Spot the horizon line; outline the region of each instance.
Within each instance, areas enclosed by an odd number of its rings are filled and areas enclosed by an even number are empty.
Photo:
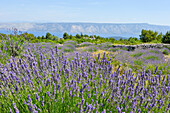
[[[143,22],[139,23],[141,22],[137,23],[138,22],[132,23],[134,22],[130,23],[131,22],[127,23],[129,22],[125,23],[125,22],[120,23],[122,22],[119,23],[115,22],[117,23],[107,22],[30,22],[32,21],[28,22],[30,21],[26,22],[28,21],[23,21],[19,22],[15,21],[17,22],[0,22],[0,24],[10,24],[8,23],[13,24],[17,24],[28,23],[32,24],[30,23],[41,24],[55,24],[53,23],[58,24],[62,23],[67,24],[75,24],[73,23],[78,24],[146,24],[151,25],[166,26],[170,26],[170,25],[161,24],[157,24],[145,23],[146,22],[142,23]]]

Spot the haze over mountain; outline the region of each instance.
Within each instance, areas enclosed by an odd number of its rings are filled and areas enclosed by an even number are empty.
[[[151,30],[161,32],[164,34],[168,31],[170,31],[170,26],[154,25],[149,24],[145,23],[127,23],[123,24],[109,23],[0,23],[0,32],[7,30],[7,29],[16,28],[19,30],[24,32],[37,33],[37,35],[44,35],[44,33],[49,32],[56,34],[58,33],[61,34],[65,32],[72,34],[80,33],[82,32],[83,34],[100,35],[109,37],[110,36],[117,36],[128,37],[132,36],[139,37],[140,34],[142,29]]]

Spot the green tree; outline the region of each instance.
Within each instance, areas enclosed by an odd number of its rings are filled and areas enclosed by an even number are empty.
[[[69,38],[70,39],[74,39],[74,38],[71,34]]]
[[[37,39],[41,39],[40,35],[39,37],[38,35]]]
[[[84,37],[82,31],[81,34],[81,38],[83,38]]]
[[[122,37],[121,39],[120,37],[119,41],[123,41]]]
[[[46,39],[51,39],[52,37],[52,36],[48,31],[46,34]]]
[[[163,36],[162,41],[164,43],[166,43],[170,44],[170,31],[169,31]]]
[[[44,34],[41,39],[45,39]]]
[[[52,38],[53,41],[58,41],[60,39],[58,37],[53,35]]]
[[[156,38],[157,41],[161,42],[163,37],[163,34],[161,32]]]
[[[86,33],[84,36],[85,37],[89,37]]]
[[[157,41],[161,41],[162,37],[162,33],[161,32],[158,36],[158,32],[154,31],[156,32],[154,32],[150,30],[146,30],[142,29],[141,33],[142,34],[138,36],[140,36],[140,40],[143,42],[150,42],[156,40]]]
[[[97,35],[96,40],[100,40],[101,38],[102,37],[98,36]]]
[[[110,39],[109,37],[110,42],[114,43],[115,41],[115,39],[111,37]]]
[[[76,38],[81,39],[81,36],[78,34],[76,34]]]
[[[65,40],[70,38],[68,34],[65,32],[63,35],[63,37]]]

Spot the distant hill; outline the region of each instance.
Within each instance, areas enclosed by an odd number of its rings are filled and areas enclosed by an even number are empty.
[[[145,23],[130,23],[124,24],[106,23],[0,23],[0,32],[3,31],[7,30],[9,28],[16,28],[21,31],[31,32],[32,33],[36,33],[40,35],[42,34],[42,35],[47,32],[52,32],[50,33],[58,34],[56,33],[62,34],[65,32],[72,34],[80,33],[82,32],[83,34],[100,35],[104,37],[118,36],[127,37],[128,37],[132,36],[139,37],[140,34],[142,29],[151,30],[160,32],[165,33],[168,31],[170,31],[170,26],[154,25],[149,24]]]

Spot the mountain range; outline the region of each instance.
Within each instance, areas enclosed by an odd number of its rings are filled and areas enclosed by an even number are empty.
[[[42,35],[47,32],[53,33],[54,34],[58,34],[56,33],[62,34],[65,32],[72,34],[80,33],[92,35],[100,35],[109,37],[113,36],[117,36],[130,37],[130,36],[139,37],[140,34],[142,29],[151,30],[156,31],[160,33],[161,31],[164,35],[167,31],[170,31],[170,26],[157,25],[153,25],[145,23],[124,23],[119,24],[115,23],[0,23],[0,33],[8,30],[9,29],[16,28],[21,31],[26,32],[34,33],[38,35]]]

